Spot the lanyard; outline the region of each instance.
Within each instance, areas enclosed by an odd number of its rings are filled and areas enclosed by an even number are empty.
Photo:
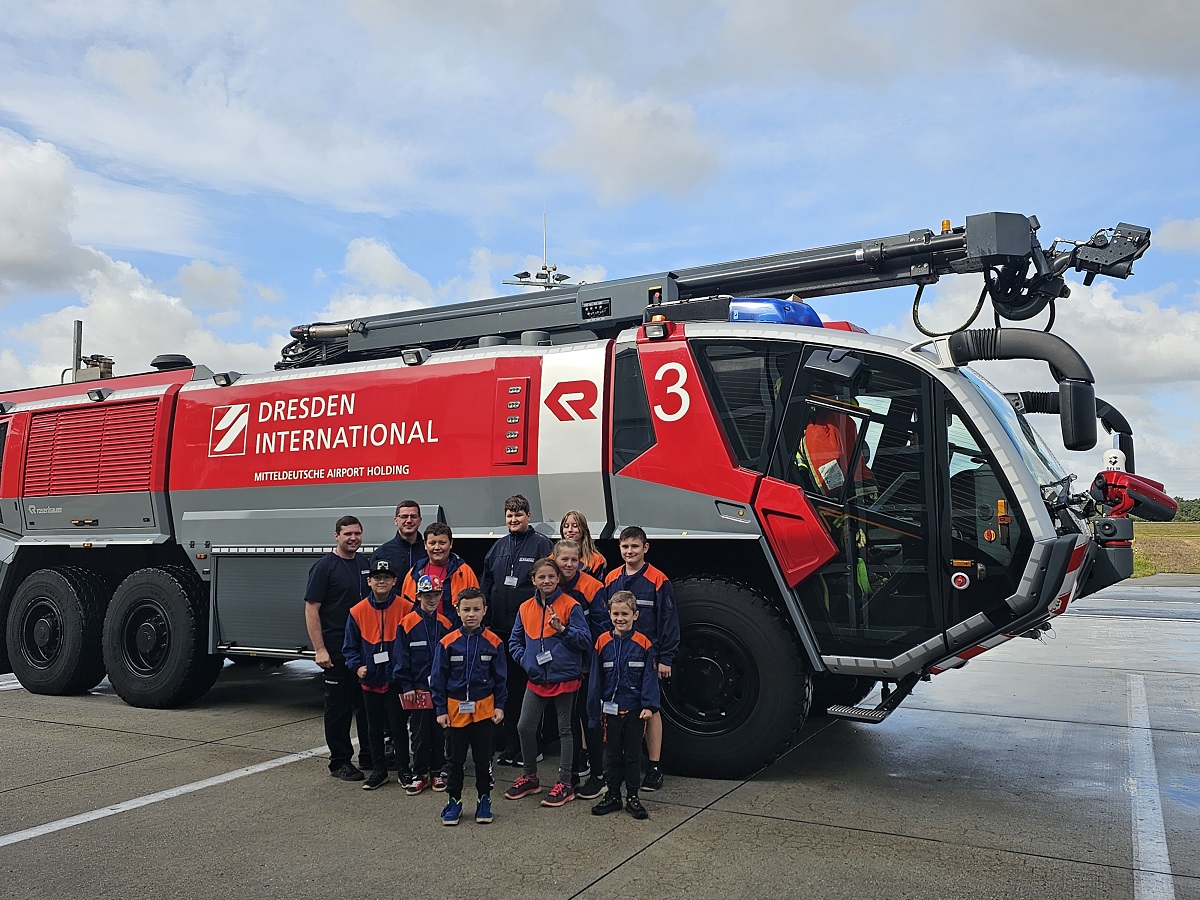
[[[432,616],[425,616],[422,611],[423,622],[428,651],[432,655],[435,638],[435,632],[430,620],[436,623],[436,617],[439,613],[435,612]]]
[[[531,533],[532,529],[527,529],[522,536],[521,543],[517,545],[511,532],[508,536],[509,540],[509,549],[510,575],[514,575],[517,564],[519,560],[519,555]]]
[[[621,661],[623,646],[624,642],[629,640],[628,636],[624,638],[615,637],[613,642],[617,644],[616,653],[616,661],[614,675],[614,686],[610,702],[615,704],[621,675]]]
[[[471,641],[472,635],[468,633],[466,636],[465,670],[466,676],[466,700],[470,701],[471,678],[473,666],[474,656],[471,650]]]
[[[338,558],[348,567],[351,574],[354,586],[355,596],[361,593],[361,588],[360,569],[356,554],[353,558],[349,560],[339,555]]]

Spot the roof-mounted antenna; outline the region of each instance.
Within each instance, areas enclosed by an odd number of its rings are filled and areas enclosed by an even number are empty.
[[[513,275],[513,280],[504,280],[502,284],[535,287],[539,287],[548,290],[559,286],[564,282],[569,281],[571,276],[557,271],[557,265],[549,265],[548,260],[547,237],[547,218],[545,208],[543,214],[543,263],[539,272],[531,275],[527,270]]]

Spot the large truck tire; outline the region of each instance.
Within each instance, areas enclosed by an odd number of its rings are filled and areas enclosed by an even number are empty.
[[[107,595],[102,581],[91,572],[77,567],[62,566],[37,570],[25,578],[10,602],[6,624],[6,648],[13,671],[24,688],[33,693],[59,695],[78,693],[89,690],[103,679],[105,671],[101,648],[101,638]]]
[[[662,682],[664,731],[663,748],[664,764],[675,773],[719,778],[745,777],[767,765],[791,745],[807,714],[812,696],[812,680],[792,634],[770,602],[747,586],[717,578],[693,578],[674,584],[681,629],[681,643],[670,680]]]
[[[142,569],[129,575],[116,590],[104,622],[103,648],[110,681],[116,693],[130,705],[148,708],[169,708],[191,703],[209,690],[219,675],[224,657],[208,654],[208,597],[203,583],[193,570],[180,566],[161,566]]]
[[[814,676],[813,698],[810,713],[816,715],[826,715],[829,707],[835,705],[856,706],[869,695],[877,684],[877,680],[861,676],[841,675],[825,672]]]

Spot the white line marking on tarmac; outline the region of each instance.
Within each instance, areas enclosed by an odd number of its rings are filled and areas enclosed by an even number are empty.
[[[177,787],[172,788],[20,831],[0,836],[0,848],[76,826],[212,787],[298,761],[327,753],[327,749],[322,746],[243,768]]]
[[[1159,785],[1144,679],[1141,674],[1131,674],[1129,703],[1130,772],[1128,786],[1131,798],[1134,863],[1134,900],[1176,900],[1161,805]]]

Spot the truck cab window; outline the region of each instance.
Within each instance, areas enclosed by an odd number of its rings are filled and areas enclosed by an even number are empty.
[[[888,659],[940,633],[942,626],[940,595],[931,578],[930,510],[933,498],[928,415],[929,390],[922,372],[893,360],[862,353],[863,375],[852,384],[835,382],[801,369],[788,402],[777,450],[772,460],[772,474],[801,488],[816,507],[840,552],[839,557],[801,587],[801,600],[814,627],[822,654]]]
[[[618,472],[655,444],[656,438],[644,381],[636,348],[621,349],[616,355],[614,370],[613,423],[612,440],[612,470]]]

